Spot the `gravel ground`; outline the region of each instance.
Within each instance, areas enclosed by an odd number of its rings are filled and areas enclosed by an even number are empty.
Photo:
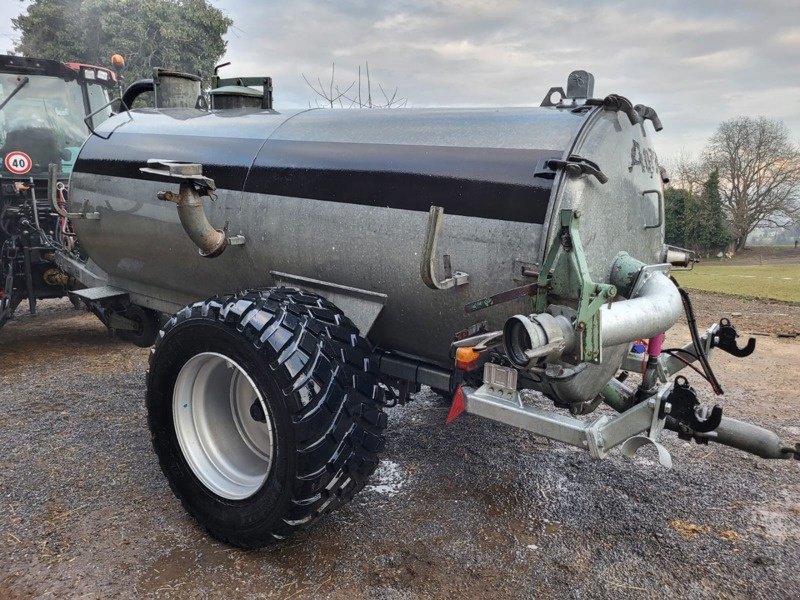
[[[311,598],[676,598],[800,598],[800,461],[765,461],[722,447],[689,445],[666,433],[665,443],[674,456],[675,468],[665,472],[649,453],[630,460],[616,453],[599,463],[580,451],[466,415],[445,428],[446,405],[425,390],[411,404],[390,410],[387,449],[373,483],[351,503],[310,530],[275,549],[243,553],[205,537],[172,496],[150,448],[143,402],[147,352],[110,338],[92,316],[72,310],[64,302],[45,304],[42,314],[13,321],[0,334],[0,449],[5,462],[0,484],[0,597]],[[723,403],[729,415],[751,418],[796,441],[800,440],[797,393],[800,341],[761,337],[756,355],[740,361],[724,355],[715,357],[719,378],[728,390]],[[728,301],[698,295],[697,307],[703,323],[726,315],[716,311]],[[795,319],[800,310],[782,305]]]

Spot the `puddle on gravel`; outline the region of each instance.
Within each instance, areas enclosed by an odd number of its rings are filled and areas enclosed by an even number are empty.
[[[559,533],[562,528],[561,524],[550,523],[546,523],[543,528],[543,532],[548,535],[553,535]]]
[[[780,493],[781,499],[754,507],[754,519],[757,529],[766,537],[781,543],[789,542],[795,540],[800,540],[800,503],[796,494],[792,494],[790,490],[784,489]]]
[[[374,492],[392,497],[399,493],[408,480],[404,469],[397,463],[393,461],[384,459],[379,464],[376,470],[370,478],[371,483],[365,486],[363,492]]]

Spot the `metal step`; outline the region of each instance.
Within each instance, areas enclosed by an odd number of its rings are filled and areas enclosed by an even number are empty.
[[[82,298],[90,301],[94,301],[120,297],[127,296],[129,292],[112,286],[97,286],[73,291],[72,293]]]

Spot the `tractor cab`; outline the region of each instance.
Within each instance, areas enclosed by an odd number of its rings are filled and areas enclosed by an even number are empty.
[[[71,172],[80,148],[91,131],[112,114],[109,104],[110,92],[117,87],[117,76],[112,70],[97,66],[5,55],[0,55],[0,328],[12,315],[17,305],[27,298],[34,313],[37,299],[62,297],[66,294],[69,283],[52,261],[54,247],[72,249],[71,227],[53,199],[59,195],[66,201],[65,182]],[[49,173],[50,165],[54,165],[53,174]]]
[[[0,177],[13,179],[22,176],[26,179],[46,179],[49,164],[60,165],[63,176],[70,173],[79,149],[89,132],[86,116],[100,109],[109,102],[109,92],[116,84],[116,74],[103,67],[2,55],[0,59],[0,153],[4,161],[0,168]],[[90,119],[91,125],[95,127],[111,115],[111,108],[107,106]]]

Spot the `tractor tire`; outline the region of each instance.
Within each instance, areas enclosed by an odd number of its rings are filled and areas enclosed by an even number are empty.
[[[292,535],[349,500],[362,489],[377,465],[387,421],[371,348],[352,323],[337,307],[319,296],[287,287],[214,298],[185,307],[166,323],[151,354],[147,382],[147,409],[154,450],[172,489],[187,511],[214,537],[226,543],[250,549],[266,546]]]
[[[133,343],[137,346],[144,348],[148,348],[153,345],[157,337],[159,331],[160,315],[155,311],[136,305],[130,305],[123,314],[126,318],[133,320],[137,325],[137,330],[117,330],[116,334],[121,340]]]

